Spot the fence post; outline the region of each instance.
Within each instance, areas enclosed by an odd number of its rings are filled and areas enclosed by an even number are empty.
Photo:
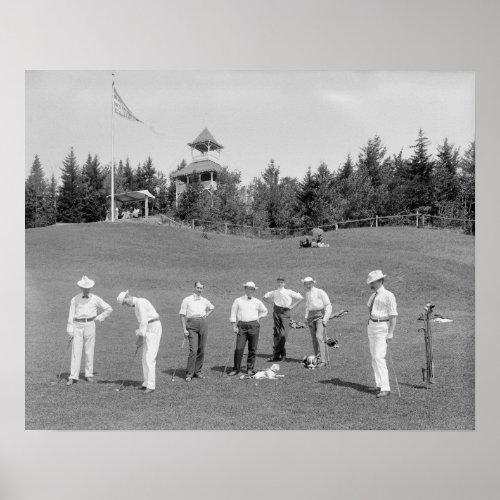
[[[417,209],[416,216],[416,226],[418,229],[419,223],[419,212]]]
[[[228,225],[229,224],[225,223],[225,234],[229,233],[228,232]]]
[[[259,227],[258,232],[258,236],[260,239],[261,235],[261,230]]]
[[[376,222],[375,227],[378,227],[378,215],[376,215]]]
[[[425,214],[422,214],[422,228],[424,228],[425,222]]]
[[[195,221],[196,220],[192,219],[191,224],[192,229],[194,230],[194,225]]]

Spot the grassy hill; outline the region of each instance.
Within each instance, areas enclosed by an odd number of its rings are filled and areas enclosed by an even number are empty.
[[[332,246],[324,249],[299,249],[298,239],[274,240],[255,240],[223,235],[210,235],[208,240],[193,231],[131,221],[122,223],[70,224],[26,230],[26,429],[474,429],[474,238],[451,231],[397,227],[351,229],[327,233],[325,239]],[[303,292],[300,279],[310,274],[329,295],[336,311],[348,308],[349,314],[329,323],[328,334],[340,339],[340,349],[331,350],[331,366],[309,372],[301,366],[302,357],[313,352],[308,329],[291,330],[288,346],[289,359],[280,366],[285,377],[278,381],[241,380],[220,375],[232,351],[235,340],[228,321],[232,300],[243,293],[241,284],[251,279],[258,285],[257,297],[274,288],[277,275],[285,275],[290,288]],[[96,384],[54,385],[68,337],[65,332],[70,298],[79,292],[76,283],[84,273],[96,281],[94,292],[113,306],[113,313],[104,323],[98,324],[95,357]],[[366,333],[367,272],[379,268],[388,274],[385,286],[397,296],[399,320],[391,350],[401,391],[398,398],[392,367],[388,361],[393,392],[389,398],[377,399],[366,390],[373,384]],[[132,385],[142,381],[141,363],[137,358],[131,375],[125,372],[135,350],[135,316],[132,309],[118,307],[115,297],[126,288],[134,295],[150,299],[162,317],[163,333],[157,360],[157,391],[146,397]],[[183,381],[188,348],[181,349],[183,336],[178,314],[181,300],[191,293],[194,280],[205,282],[205,295],[217,307],[209,319],[210,327],[204,369],[207,380]],[[425,363],[424,336],[416,331],[423,324],[416,320],[427,301],[436,303],[436,311],[454,320],[452,324],[433,324],[436,385],[427,391],[420,375]],[[267,368],[266,357],[272,353],[272,314],[262,320],[256,369]],[[303,321],[303,303],[294,312],[294,319]],[[124,378],[128,381],[124,391],[114,392]],[[63,367],[66,377],[69,366],[69,354]]]

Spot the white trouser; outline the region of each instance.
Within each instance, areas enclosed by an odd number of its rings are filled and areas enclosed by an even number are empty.
[[[93,377],[93,364],[95,341],[95,323],[94,321],[86,323],[74,321],[74,333],[72,345],[70,379],[78,380],[79,377],[82,353],[83,346],[85,345],[85,377]]]
[[[390,391],[389,376],[385,359],[387,347],[388,322],[372,322],[370,321],[367,329],[373,372],[374,370],[375,383],[376,387],[380,387],[381,391]]]
[[[144,381],[142,385],[149,389],[155,389],[155,376],[156,358],[162,333],[162,328],[160,320],[152,323],[148,324],[145,337],[144,337],[142,358],[143,374]]]

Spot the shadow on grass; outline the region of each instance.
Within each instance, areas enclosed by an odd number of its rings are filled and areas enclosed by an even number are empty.
[[[403,385],[414,389],[426,389],[426,386],[424,385],[418,385],[401,382],[399,382],[399,385]]]
[[[220,374],[222,374],[225,372],[226,374],[233,370],[232,363],[227,366],[227,368],[226,370],[226,366],[220,366],[218,365],[211,367],[211,371],[216,372]]]
[[[124,379],[118,379],[116,380],[99,380],[95,383],[100,384],[112,384],[120,386],[123,382],[123,387],[140,387],[142,386],[142,382],[136,380]]]
[[[289,362],[296,363],[302,363],[303,361],[303,359],[298,359],[290,357],[287,356],[284,362],[287,363]],[[268,359],[273,355],[271,354],[256,354],[256,357],[259,358],[263,358],[267,360]],[[284,361],[277,361],[277,363],[283,362]]]
[[[373,391],[370,386],[365,385],[353,382],[345,381],[341,379],[337,378],[326,380],[321,380],[320,383],[325,384],[330,384],[341,387],[345,387],[353,389],[364,393],[373,394]]]
[[[164,370],[160,372],[169,376],[169,377],[173,377],[175,372],[175,377],[185,378],[186,376],[187,370],[184,368],[179,369],[172,368]]]

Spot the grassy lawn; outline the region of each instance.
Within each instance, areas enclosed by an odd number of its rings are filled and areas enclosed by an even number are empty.
[[[121,223],[73,224],[26,230],[26,429],[474,429],[474,238],[451,231],[397,227],[349,229],[325,234],[330,249],[299,249],[299,238],[283,240],[254,240],[217,234],[205,240],[200,233],[134,221]],[[340,339],[340,348],[330,350],[331,363],[327,368],[305,371],[300,360],[313,351],[308,329],[291,330],[287,349],[289,358],[280,367],[285,377],[277,381],[241,380],[220,375],[235,342],[228,320],[232,300],[243,293],[241,284],[252,279],[259,287],[257,297],[274,288],[277,275],[286,275],[289,287],[302,292],[301,278],[310,274],[329,295],[336,311],[348,308],[349,314],[329,323],[329,336]],[[113,306],[113,314],[103,323],[97,324],[95,363],[96,384],[54,385],[67,342],[66,323],[70,298],[78,293],[76,283],[84,273],[96,281],[94,292]],[[386,287],[397,295],[399,318],[391,351],[402,395],[398,398],[392,366],[388,356],[392,393],[389,398],[377,399],[366,390],[373,385],[366,332],[367,272],[378,268],[387,273]],[[143,381],[139,355],[130,374],[126,373],[135,348],[136,319],[132,309],[118,306],[115,299],[120,291],[128,288],[133,295],[150,299],[162,317],[163,333],[157,360],[157,390],[147,397],[133,387]],[[183,336],[178,314],[181,300],[191,293],[194,280],[205,281],[205,295],[217,307],[211,316],[204,369],[207,379],[184,382],[187,347],[181,348]],[[416,331],[423,323],[416,320],[426,302],[435,302],[437,312],[453,319],[453,323],[433,324],[436,385],[427,391],[420,375],[425,363],[424,335]],[[256,369],[267,368],[265,358],[272,353],[272,313],[262,321]],[[303,321],[304,304],[296,309],[294,319]],[[69,354],[64,363],[63,377],[68,375]],[[125,378],[127,384],[122,392],[114,391]]]

